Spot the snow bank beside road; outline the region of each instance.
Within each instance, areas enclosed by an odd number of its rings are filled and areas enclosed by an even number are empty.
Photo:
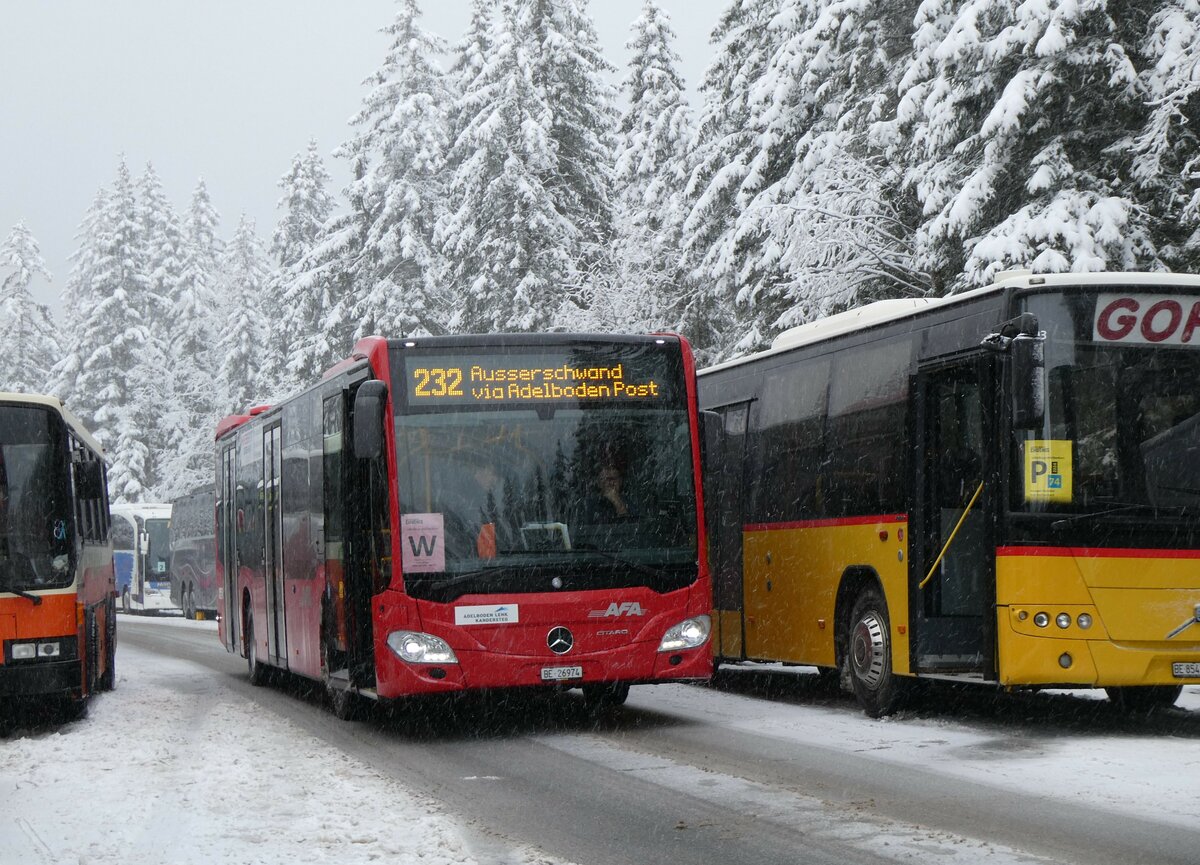
[[[443,814],[434,800],[414,794],[351,757],[332,752],[324,744],[273,713],[261,712],[201,667],[122,646],[118,666],[118,690],[93,700],[89,719],[54,728],[13,732],[0,742],[0,865],[80,862],[89,865],[146,865],[318,863],[420,862],[424,865],[468,865],[475,862],[456,822]],[[539,861],[513,852],[512,864]]]

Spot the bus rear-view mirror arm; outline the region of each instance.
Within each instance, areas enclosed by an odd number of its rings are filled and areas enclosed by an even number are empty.
[[[1025,312],[1003,323],[992,333],[983,339],[982,345],[994,351],[1007,355],[1012,409],[1012,425],[1015,430],[1026,430],[1039,428],[1043,425],[1045,412],[1045,375],[1044,352],[1046,333],[1040,330],[1036,315]]]

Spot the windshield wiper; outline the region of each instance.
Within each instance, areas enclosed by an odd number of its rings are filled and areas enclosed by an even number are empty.
[[[1079,514],[1063,518],[1050,523],[1051,528],[1057,530],[1079,521],[1086,521],[1106,516],[1137,511],[1152,511],[1156,516],[1159,511],[1172,511],[1182,516],[1188,514],[1188,507],[1179,505],[1167,506],[1158,506],[1147,504],[1136,504],[1130,503],[1108,509]]]
[[[1,588],[0,592],[8,592],[23,598],[30,600],[33,605],[37,606],[41,604],[43,600],[41,596],[23,590],[18,588]]]
[[[463,572],[430,584],[429,589],[438,591],[470,581],[481,576],[507,576],[524,571],[525,569],[512,566],[501,566],[490,568],[486,568]]]
[[[629,560],[600,549],[587,547],[573,549],[567,552],[588,554],[593,553],[610,561],[629,568],[644,575],[659,578],[673,576],[671,572]]]

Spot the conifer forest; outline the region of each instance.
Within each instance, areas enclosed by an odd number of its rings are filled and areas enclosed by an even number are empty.
[[[1200,0],[729,0],[711,35],[708,67],[689,105],[670,22],[654,0],[647,0],[628,31],[629,64],[619,69],[604,56],[588,0],[474,0],[466,33],[437,35],[422,28],[420,0],[398,0],[386,32],[387,49],[361,91],[342,142],[298,141],[292,164],[279,166],[277,224],[266,227],[216,212],[202,178],[187,202],[170,202],[153,164],[133,166],[114,153],[115,172],[79,217],[70,273],[54,275],[61,303],[52,309],[34,300],[28,286],[47,271],[37,240],[22,221],[0,235],[0,389],[57,394],[107,446],[113,501],[169,500],[211,480],[213,430],[219,417],[287,396],[348,354],[357,337],[526,331],[681,332],[706,364],[764,348],[780,330],[879,299],[941,296],[988,284],[1002,270],[1020,267],[1043,272],[1122,270],[1186,272],[1200,270]],[[347,168],[345,188],[332,188],[332,160]]]

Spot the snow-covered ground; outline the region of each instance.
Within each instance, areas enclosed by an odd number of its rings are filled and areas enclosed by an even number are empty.
[[[119,650],[117,691],[93,699],[88,719],[63,725],[11,731],[0,742],[0,865],[33,865],[59,863],[138,865],[329,863],[421,863],[425,865],[468,865],[475,862],[459,826],[432,801],[378,774],[362,762],[338,753],[281,717],[265,717],[252,702],[223,686],[220,675],[191,663],[162,657],[123,644]],[[532,852],[512,851],[511,865],[544,863]],[[184,627],[205,625],[176,619],[171,623]],[[219,753],[219,772],[212,764]]]
[[[93,701],[89,718],[78,722],[4,731],[0,736],[0,865],[59,862],[122,865],[170,863],[330,863],[419,862],[425,865],[465,865],[482,860],[471,849],[470,834],[435,801],[391,780],[227,687],[224,675],[195,664],[152,654],[125,643],[118,658],[118,690]],[[1038,715],[1045,701],[1073,700],[1081,707],[1103,708],[1072,695],[1039,695],[1029,704],[1009,700],[1007,712],[1028,705],[1033,715],[1010,725],[981,711],[913,710],[879,722],[866,719],[845,700],[762,700],[732,692],[671,685],[634,690],[629,706],[695,717],[729,731],[862,753],[902,769],[914,766],[998,788],[1036,792],[1039,802],[1067,801],[1192,827],[1200,794],[1200,688],[1188,687],[1176,708],[1146,728],[1108,712],[1109,722],[1066,724],[1055,710]],[[859,824],[799,795],[781,801],[777,790],[711,773],[696,782],[697,769],[662,758],[623,753],[618,742],[595,731],[533,734],[548,747],[631,772],[678,773],[678,788],[730,802],[753,802],[765,814],[781,808],[806,817],[813,831],[848,844],[847,833],[897,839],[896,854],[911,854],[910,828],[865,817]],[[924,856],[931,846],[949,862],[971,862],[985,847],[965,838],[930,836],[919,843]],[[501,860],[510,865],[549,865],[550,860],[533,850],[513,849]],[[162,626],[214,630],[215,624],[160,619]],[[1017,853],[991,848],[991,862],[1027,861]],[[498,861],[493,849],[484,865]]]

